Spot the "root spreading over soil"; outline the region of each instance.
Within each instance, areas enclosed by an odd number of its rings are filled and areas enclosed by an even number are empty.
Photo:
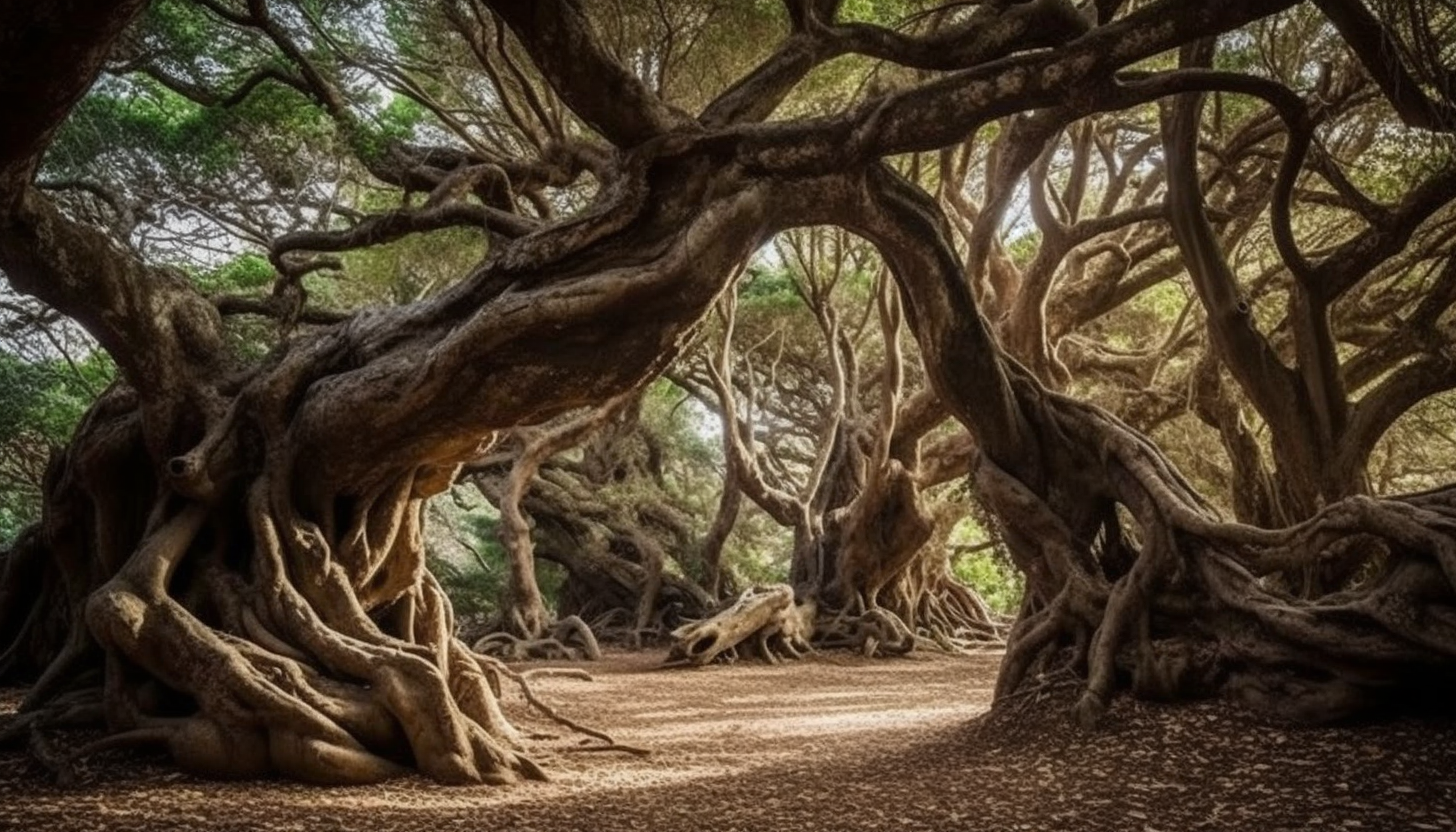
[[[536,691],[565,715],[604,729],[623,743],[652,749],[651,756],[575,752],[599,745],[518,710],[509,714],[554,779],[502,789],[485,786],[443,787],[416,776],[363,787],[321,788],[271,781],[209,782],[178,774],[165,760],[112,750],[86,760],[77,785],[60,789],[20,753],[0,755],[0,830],[429,830],[465,828],[552,830],[943,830],[1149,830],[1456,829],[1456,722],[1407,720],[1320,728],[1282,726],[1218,702],[1173,706],[1117,698],[1097,732],[1081,731],[1067,717],[1079,689],[1052,685],[986,716],[1000,656],[920,653],[886,662],[830,653],[775,667],[750,664],[661,672],[662,653],[608,654],[602,662],[580,664],[595,681],[529,668]],[[19,691],[0,692],[0,725],[14,709]],[[57,746],[78,740],[54,734]]]

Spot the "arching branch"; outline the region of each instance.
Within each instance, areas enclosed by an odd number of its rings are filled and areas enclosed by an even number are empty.
[[[608,140],[621,147],[633,147],[653,137],[690,126],[692,119],[668,106],[604,50],[578,6],[565,0],[491,0],[490,5],[513,30],[551,86],[580,118]]]

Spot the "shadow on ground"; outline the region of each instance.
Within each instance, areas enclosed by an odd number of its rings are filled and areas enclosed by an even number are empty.
[[[1318,729],[1272,725],[1218,702],[1176,707],[1119,701],[1098,733],[1079,732],[1065,717],[1071,691],[1055,692],[989,720],[985,716],[999,656],[922,656],[875,662],[833,654],[779,667],[748,665],[657,671],[658,654],[624,654],[590,667],[595,682],[543,677],[535,687],[568,715],[613,733],[620,742],[653,749],[651,758],[584,752],[578,737],[515,713],[554,782],[505,788],[445,788],[414,778],[369,787],[324,789],[274,782],[206,782],[175,774],[160,760],[112,752],[89,762],[80,787],[58,790],[22,755],[0,755],[0,830],[483,830],[707,832],[711,830],[979,830],[1291,830],[1295,829],[1456,830],[1456,722],[1402,721]],[[0,700],[0,709],[14,708],[14,691]]]

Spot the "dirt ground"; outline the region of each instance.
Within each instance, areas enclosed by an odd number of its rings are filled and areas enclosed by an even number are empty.
[[[440,787],[414,777],[373,787],[323,789],[275,782],[206,782],[177,774],[156,759],[109,751],[86,764],[80,786],[59,790],[33,763],[13,752],[0,753],[0,830],[461,830],[714,832],[786,830],[1135,830],[1456,830],[1456,721],[1397,721],[1318,729],[1271,725],[1219,702],[1176,707],[1119,701],[1098,733],[1079,732],[1065,718],[1069,690],[984,718],[999,657],[926,655],[878,662],[831,654],[784,666],[743,665],[656,671],[660,654],[615,654],[589,668],[596,679],[538,678],[533,685],[566,714],[614,734],[619,742],[651,749],[651,757],[576,752],[580,738],[542,721],[519,719],[524,730],[555,735],[531,741],[554,781],[510,787]],[[18,691],[0,691],[0,715],[14,709]]]

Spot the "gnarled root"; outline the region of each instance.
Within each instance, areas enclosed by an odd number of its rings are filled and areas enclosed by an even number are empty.
[[[853,615],[844,610],[818,629],[814,642],[823,649],[848,648],[861,652],[865,657],[906,655],[919,647],[934,646],[934,642],[914,633],[900,616],[884,608],[875,607]]]
[[[1311,519],[1289,529],[1269,530],[1222,522],[1147,440],[1100,410],[1058,398],[1043,402],[1044,435],[1067,438],[1068,467],[1075,467],[1084,486],[1044,498],[989,460],[980,460],[975,481],[1002,523],[1013,556],[1028,576],[1028,599],[1012,632],[997,691],[998,702],[1065,671],[1086,680],[1074,716],[1084,726],[1094,725],[1118,689],[1164,700],[1222,693],[1292,719],[1331,720],[1384,704],[1434,703],[1449,709],[1456,676],[1456,487],[1391,499],[1351,498],[1329,506]],[[1317,566],[1326,558],[1350,559],[1353,540],[1364,548],[1363,578],[1318,599],[1297,599],[1283,591],[1278,575]],[[1098,449],[1097,459],[1078,459],[1073,448]]]
[[[592,630],[580,617],[573,615],[561,619],[552,624],[547,633],[535,638],[520,638],[504,631],[491,633],[477,640],[471,647],[475,652],[511,661],[560,659],[565,660],[600,660],[601,652],[597,639]]]
[[[214,778],[276,775],[325,784],[373,782],[415,769],[446,783],[501,783],[543,776],[500,709],[500,669],[456,639],[448,598],[421,565],[420,500],[412,488],[391,488],[358,515],[356,529],[331,546],[321,527],[297,518],[288,506],[286,488],[273,488],[266,474],[253,484],[243,517],[179,498],[162,498],[140,543],[119,569],[91,593],[71,631],[100,647],[105,657],[103,686],[97,689],[87,662],[74,661],[63,651],[42,678],[56,680],[34,689],[15,724],[36,732],[86,716],[103,717],[110,735],[84,753],[133,744],[161,746],[185,770]]]
[[[86,623],[120,671],[108,681],[108,723],[121,737],[163,745],[184,769],[210,776],[257,776],[272,773],[319,783],[366,783],[396,775],[411,766],[442,782],[507,782],[519,776],[540,777],[539,768],[520,753],[516,735],[502,715],[493,689],[500,686],[451,633],[448,602],[433,581],[426,578],[398,600],[397,631],[390,635],[365,613],[351,589],[338,564],[326,564],[298,587],[285,564],[285,547],[267,503],[268,492],[260,485],[251,503],[252,535],[257,554],[255,583],[247,587],[213,563],[200,567],[222,626],[211,626],[168,592],[178,565],[193,546],[208,516],[203,508],[191,505],[155,529],[129,563],[89,599]],[[127,667],[141,671],[195,705],[193,713],[158,715],[126,687]],[[295,528],[296,540],[321,545],[321,540]]]

